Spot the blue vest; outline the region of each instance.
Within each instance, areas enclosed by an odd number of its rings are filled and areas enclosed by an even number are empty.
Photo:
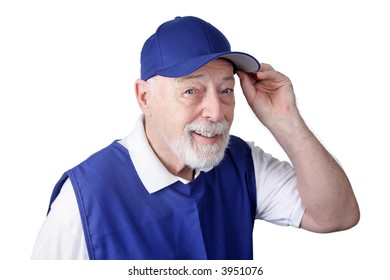
[[[65,173],[55,187],[51,198],[50,205],[58,195],[65,180],[69,177],[74,188],[80,212],[88,253],[90,259],[249,259],[253,259],[252,233],[256,208],[256,192],[254,170],[250,147],[241,139],[231,136],[229,146],[221,163],[206,174],[202,172],[192,183],[184,184],[179,181],[161,190],[151,194],[147,192],[137,173],[127,150],[119,143],[115,142],[90,157],[79,165]],[[152,169],[149,176],[153,176]]]

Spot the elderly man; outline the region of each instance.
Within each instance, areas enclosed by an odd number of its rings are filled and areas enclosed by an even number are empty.
[[[316,232],[330,232],[348,229],[358,223],[359,217],[358,205],[347,177],[337,163],[306,126],[296,106],[292,84],[289,79],[266,64],[261,64],[249,54],[231,51],[229,42],[219,30],[204,20],[194,17],[178,17],[161,25],[145,43],[141,53],[141,77],[135,84],[136,99],[143,113],[138,120],[134,131],[126,138],[113,143],[65,173],[54,188],[48,215],[39,235],[32,258],[55,259],[253,259],[252,232],[255,219],[263,219],[277,224],[299,227]],[[250,107],[263,125],[269,129],[291,160],[292,165],[277,160],[253,144],[229,134],[234,115],[235,98],[234,93],[236,72],[239,77],[242,89]]]

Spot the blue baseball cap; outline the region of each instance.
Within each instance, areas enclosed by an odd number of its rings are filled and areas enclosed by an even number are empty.
[[[230,45],[226,37],[216,28],[209,23],[199,18],[190,16],[178,17],[160,25],[154,34],[145,42],[141,52],[141,79],[146,80],[156,75],[168,77],[182,77],[190,74],[214,59],[220,58],[224,58],[228,60],[232,63],[236,70],[240,70],[246,72],[257,72],[260,68],[260,63],[251,55],[241,52],[232,52]]]

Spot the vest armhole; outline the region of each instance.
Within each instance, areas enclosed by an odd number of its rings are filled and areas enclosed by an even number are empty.
[[[82,223],[84,234],[84,236],[88,252],[89,258],[90,260],[94,260],[95,258],[94,250],[91,238],[91,234],[89,228],[89,223],[84,204],[83,197],[76,178],[72,170],[71,170],[67,172],[71,181],[76,197]]]

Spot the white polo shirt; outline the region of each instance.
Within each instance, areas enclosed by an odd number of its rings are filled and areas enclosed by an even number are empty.
[[[264,220],[278,225],[299,227],[302,218],[305,210],[302,204],[297,190],[295,172],[289,163],[277,160],[252,143],[248,142],[251,149],[255,172],[257,192],[257,202],[256,219]],[[89,259],[76,197],[69,178],[62,188],[60,193],[52,204],[51,209],[39,233],[32,255],[32,259]],[[140,116],[133,131],[125,138],[119,141],[128,150],[133,163],[139,176],[148,192],[152,193],[160,190],[180,180],[184,183],[189,183],[185,179],[175,176],[168,171],[160,161],[150,146],[146,137],[143,120],[143,116]],[[206,170],[195,170],[195,178],[201,171],[207,172],[212,169]],[[150,176],[150,170],[153,170],[153,176]]]

